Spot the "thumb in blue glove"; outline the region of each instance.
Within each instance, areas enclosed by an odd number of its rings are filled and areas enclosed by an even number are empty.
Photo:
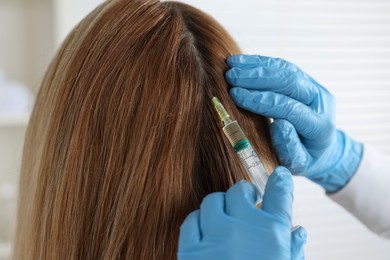
[[[255,187],[244,180],[234,185],[225,193],[221,192],[213,193],[205,197],[201,204],[200,209],[193,212],[187,217],[181,227],[178,254],[178,260],[222,259],[226,260],[233,259],[250,259],[278,260],[303,259],[303,246],[306,240],[306,231],[301,227],[291,232],[291,216],[293,197],[293,184],[291,175],[288,170],[279,166],[270,177],[267,183],[261,210],[256,207],[256,202],[259,195]]]
[[[335,192],[344,187],[356,171],[362,156],[362,145],[348,137],[341,131],[335,129],[335,101],[333,96],[322,86],[296,66],[286,61],[269,57],[245,55],[230,56],[227,62],[231,68],[226,74],[226,78],[232,87],[230,94],[237,105],[254,113],[270,117],[275,119],[271,129],[271,136],[280,163],[285,166],[294,174],[303,175],[324,187],[327,192]]]

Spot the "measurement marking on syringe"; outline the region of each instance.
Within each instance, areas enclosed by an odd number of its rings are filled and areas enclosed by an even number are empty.
[[[233,132],[230,131],[232,130],[229,131],[231,135],[235,135],[235,134],[239,133],[239,130],[237,130]]]
[[[248,169],[255,167],[261,164],[259,163],[261,162],[253,162],[251,166],[248,165]]]
[[[244,158],[244,160],[246,160],[251,157],[254,157],[253,153],[252,155],[247,156],[249,157]]]
[[[243,159],[245,160],[251,157],[257,157],[257,155],[253,149],[251,155],[250,155],[247,157]]]

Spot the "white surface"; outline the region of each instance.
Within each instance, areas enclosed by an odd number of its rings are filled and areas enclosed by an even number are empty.
[[[0,259],[9,259],[9,254],[11,250],[11,244],[7,243],[4,244],[0,243]]]
[[[27,125],[30,114],[28,113],[23,113],[25,114],[11,115],[0,114],[0,128],[15,126],[24,127]]]
[[[17,122],[18,118],[3,120],[0,117],[0,260],[7,259],[7,257],[10,251],[15,225],[16,215],[16,203],[17,189],[20,167],[24,137],[26,127],[27,115],[24,118]]]
[[[53,43],[53,29],[52,0],[0,0],[0,67],[10,79],[20,82],[27,86],[32,90],[35,91],[52,56],[56,48]]]
[[[25,86],[19,82],[9,80],[0,69],[0,120],[3,115],[16,116],[23,114],[29,113],[33,107],[33,103],[34,99],[32,94],[30,90]]]
[[[390,239],[390,203],[390,191],[389,187],[390,181],[390,157],[382,153],[367,145],[364,148],[364,155],[357,171],[351,181],[340,191],[334,194],[329,197],[344,207],[366,225],[372,231],[385,238]]]
[[[55,40],[57,45],[61,43],[72,29],[74,27],[91,11],[92,11],[94,7],[103,2],[103,0],[82,0],[84,1],[76,0],[54,0],[55,21],[56,27]]]

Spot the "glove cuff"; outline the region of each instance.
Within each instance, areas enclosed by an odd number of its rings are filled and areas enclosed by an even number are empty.
[[[334,193],[342,189],[350,180],[355,174],[362,159],[363,151],[363,145],[360,143],[347,136],[343,131],[337,130],[337,143],[339,144],[338,149],[342,149],[341,150],[340,154],[336,160],[336,162],[332,168],[320,175],[323,178],[316,178],[311,180],[321,185],[325,189],[327,193]]]

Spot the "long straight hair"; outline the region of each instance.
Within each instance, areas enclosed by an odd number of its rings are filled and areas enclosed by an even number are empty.
[[[113,0],[105,2],[90,14],[70,33],[52,62],[41,85],[26,133],[20,183],[17,228],[13,259],[175,259],[180,226],[187,214],[199,207],[202,198],[209,193],[226,190],[237,181],[248,177],[221,130],[222,126],[212,107],[211,98],[217,95],[233,117],[237,119],[260,155],[268,171],[272,170],[276,162],[270,143],[267,120],[237,108],[228,95],[229,86],[224,79],[227,57],[240,51],[233,39],[214,19],[193,7],[177,2],[167,2],[132,0]]]

